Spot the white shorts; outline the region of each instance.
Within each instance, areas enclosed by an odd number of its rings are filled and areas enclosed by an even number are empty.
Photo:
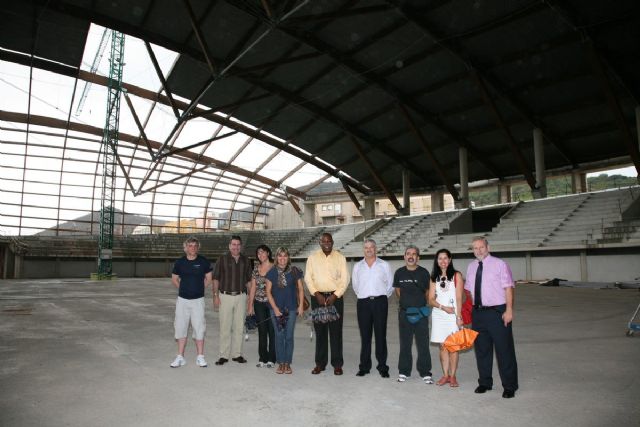
[[[205,335],[206,328],[205,313],[205,297],[190,300],[179,297],[178,296],[176,304],[175,318],[174,322],[175,334],[176,339],[186,338],[188,334],[189,323],[191,323],[192,329],[192,337],[197,340],[203,340]]]

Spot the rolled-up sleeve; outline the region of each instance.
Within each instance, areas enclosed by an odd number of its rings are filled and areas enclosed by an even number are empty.
[[[514,280],[513,282],[512,272],[510,267],[508,263],[504,262],[502,262],[500,273],[500,282],[503,288],[515,287]]]

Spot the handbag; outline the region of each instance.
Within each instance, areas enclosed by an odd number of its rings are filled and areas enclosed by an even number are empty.
[[[471,329],[463,328],[458,331],[451,334],[447,337],[443,344],[444,348],[449,352],[456,352],[468,349],[472,347],[474,342],[477,337],[479,333]]]
[[[466,299],[461,308],[461,313],[463,324],[468,324],[472,323],[472,297],[470,291],[464,289],[464,292]]]
[[[423,307],[409,307],[405,310],[405,314],[408,322],[412,324],[416,324],[423,318],[429,316],[431,309],[427,305]]]
[[[314,323],[327,323],[332,322],[338,320],[340,316],[334,304],[329,306],[320,306],[310,311],[308,317]]]

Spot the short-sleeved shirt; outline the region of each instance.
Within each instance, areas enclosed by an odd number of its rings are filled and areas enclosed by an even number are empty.
[[[482,283],[481,289],[482,303],[485,306],[493,306],[506,304],[506,297],[505,288],[514,287],[514,283],[511,270],[508,264],[499,258],[489,255],[483,260]],[[467,271],[467,279],[464,288],[471,292],[475,305],[475,279],[477,270],[479,265],[477,259],[469,264]]]
[[[426,268],[419,266],[413,271],[409,270],[405,267],[398,268],[394,275],[393,287],[401,289],[400,296],[400,306],[403,310],[409,307],[422,307],[427,305],[427,301],[426,292],[428,291],[430,282],[429,273]]]
[[[219,291],[245,293],[247,292],[246,284],[251,280],[251,264],[249,259],[241,253],[237,261],[231,254],[225,254],[218,259],[213,270],[213,278],[219,281]]]
[[[193,260],[189,260],[185,255],[175,262],[172,273],[180,277],[179,290],[179,297],[186,299],[196,299],[204,297],[205,281],[206,274],[212,271],[211,264],[205,257],[199,255]]]
[[[298,306],[297,297],[297,288],[296,281],[302,277],[301,271],[294,268],[285,274],[286,286],[279,288],[278,269],[274,266],[265,276],[271,283],[271,293],[278,308],[282,311],[286,308],[291,312],[295,312]]]

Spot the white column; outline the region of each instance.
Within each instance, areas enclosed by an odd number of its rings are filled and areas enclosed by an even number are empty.
[[[468,171],[468,153],[466,147],[459,147],[459,164],[460,186],[460,196],[461,200],[459,208],[469,208]]]
[[[497,203],[503,204],[505,203],[509,203],[512,201],[511,192],[511,186],[508,184],[498,184],[497,187],[497,191],[498,197]]]
[[[305,202],[303,205],[304,209],[303,214],[303,223],[304,227],[311,227],[315,225],[315,203],[309,203]]]
[[[375,203],[375,198],[373,197],[365,197],[363,203],[363,209],[362,213],[365,221],[370,220],[376,218]]]
[[[580,171],[572,171],[571,175],[572,193],[576,194],[578,193],[587,192],[586,183],[586,174]]]
[[[540,197],[544,198],[547,194],[546,182],[545,163],[544,155],[543,136],[541,129],[534,127],[533,132],[535,167],[536,184],[539,188],[538,192]]]
[[[431,211],[434,212],[444,211],[444,193],[441,191],[435,191],[431,193]]]

